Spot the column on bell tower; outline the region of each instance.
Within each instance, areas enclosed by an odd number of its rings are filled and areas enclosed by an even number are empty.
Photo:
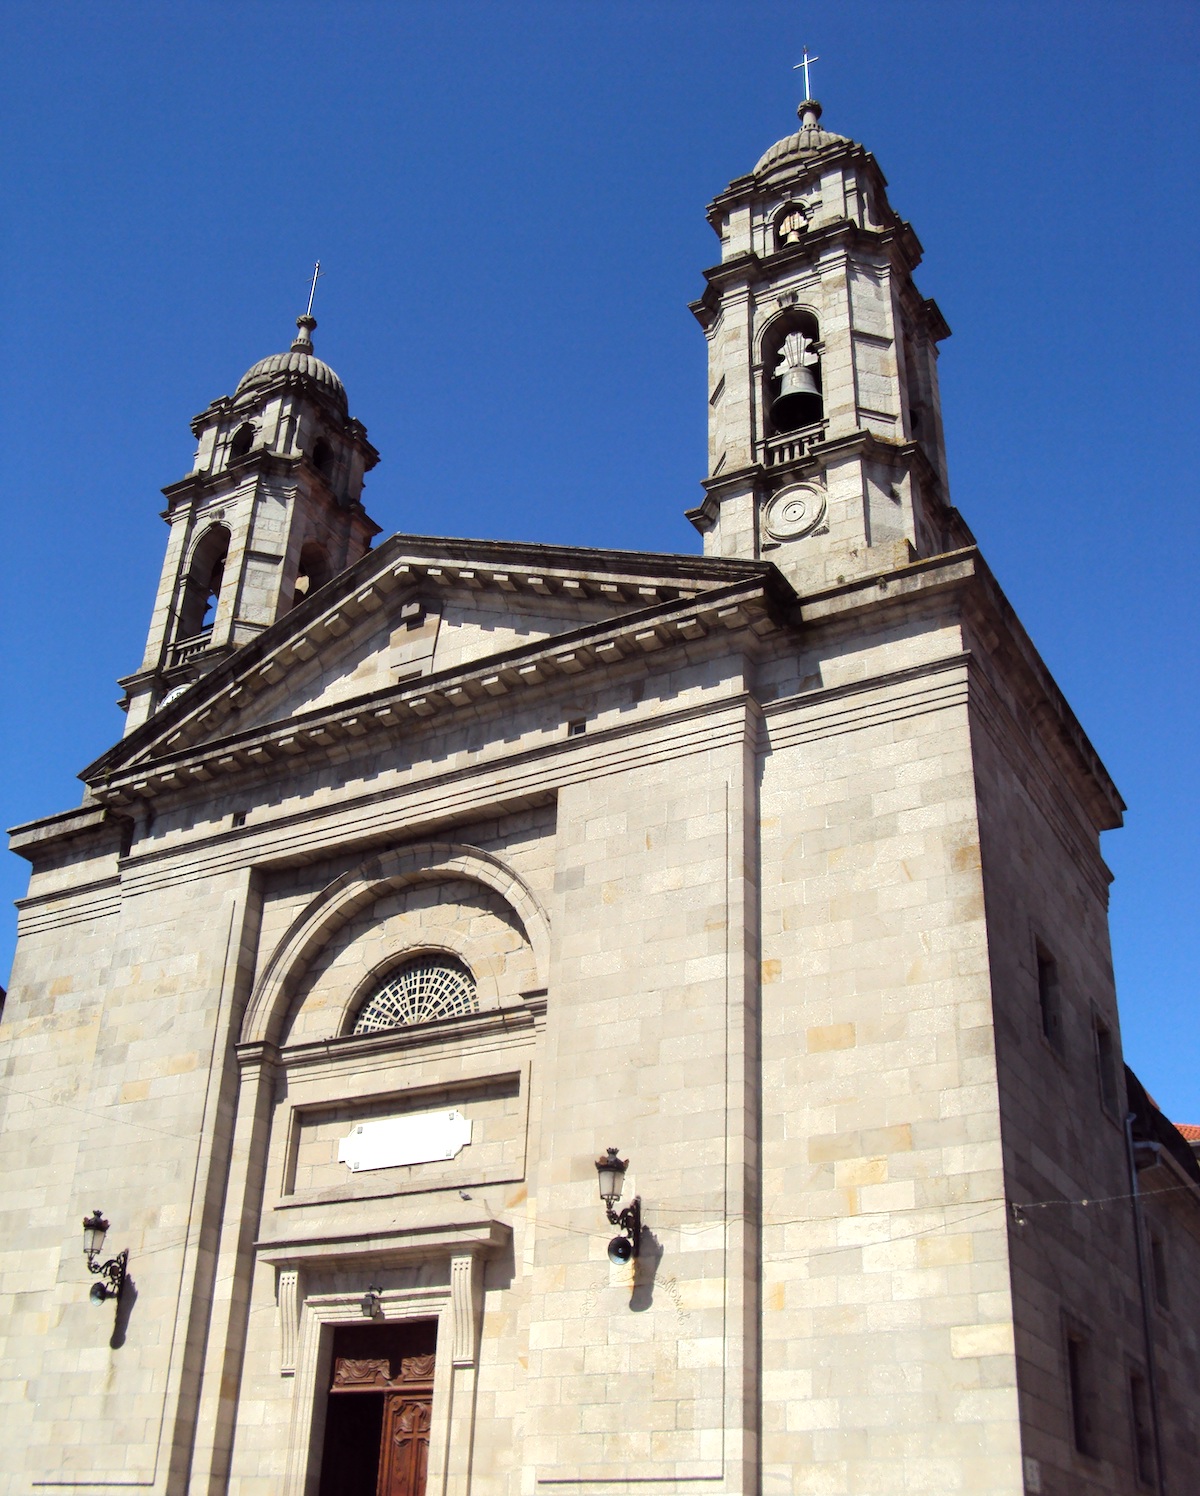
[[[360,503],[365,475],[379,460],[361,423],[349,416],[344,386],[330,367],[315,357],[311,337],[317,321],[309,314],[297,319],[298,334],[288,352],[260,360],[241,379],[233,396],[220,396],[191,422],[198,444],[192,472],[165,489],[168,545],[141,669],[120,682],[126,692],[126,734],[141,724],[164,700],[187,686],[365,553],[379,530]]]
[[[736,179],[709,207],[708,219],[721,241],[721,261],[706,273],[707,291],[691,308],[706,333],[709,353],[709,471],[704,502],[688,515],[704,536],[706,554],[770,559],[806,592],[970,543],[970,536],[949,503],[936,368],[937,343],[950,332],[935,304],[919,295],[911,276],[922,254],[915,232],[889,207],[884,176],[864,147],[820,127],[821,106],[811,99],[800,106],[801,129],[769,149],[749,175]]]

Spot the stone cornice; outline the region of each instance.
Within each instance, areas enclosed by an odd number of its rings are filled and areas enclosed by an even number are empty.
[[[160,490],[168,501],[167,515],[181,502],[200,502],[219,491],[227,493],[230,487],[240,480],[265,475],[296,478],[304,461],[303,455],[282,455],[261,447],[253,449],[242,457],[234,460],[227,468],[218,473],[194,471]]]
[[[368,1034],[353,1034],[289,1045],[280,1050],[280,1063],[287,1070],[320,1069],[343,1062],[367,1064],[373,1057],[382,1056],[392,1059],[419,1049],[449,1045],[469,1047],[472,1042],[517,1037],[530,1038],[544,1020],[547,1006],[545,989],[527,995],[520,1004]],[[252,1045],[238,1046],[239,1057],[243,1048],[250,1049]]]
[[[922,259],[921,247],[910,224],[898,219],[883,228],[869,228],[846,218],[840,218],[807,230],[800,240],[758,260],[758,267],[764,278],[772,279],[796,265],[801,265],[833,246],[843,244],[850,248],[887,250],[893,244],[899,249],[902,267],[910,274]],[[706,280],[713,273],[705,272]]]
[[[1124,806],[1098,756],[976,548],[969,547],[797,597],[772,567],[759,563],[619,555],[611,558],[624,564],[624,588],[665,570],[661,563],[675,561],[671,599],[360,698],[239,733],[229,731],[225,713],[283,676],[282,652],[311,637],[311,628],[344,618],[347,605],[368,609],[364,570],[347,574],[359,587],[341,587],[323,607],[320,593],[296,612],[310,608],[300,627],[272,630],[274,650],[263,648],[267,633],[248,645],[197,688],[202,696],[194,708],[153,719],[85,772],[96,799],[108,805],[172,794],[219,777],[273,772],[341,745],[343,755],[368,735],[533,693],[556,689],[573,678],[613,669],[715,634],[771,635],[781,626],[814,629],[852,624],[864,614],[921,605],[940,591],[960,594],[959,609],[985,667],[1028,715],[1099,830],[1119,825]],[[550,590],[546,565],[538,574],[510,565],[514,553],[530,559],[535,549],[460,543],[470,568],[446,560],[447,543],[428,542],[424,561],[399,536],[391,572],[395,585],[485,585],[480,575],[502,554],[510,564],[489,574],[486,585],[516,591],[514,576],[521,570],[525,588]],[[66,837],[98,832],[106,818],[93,806],[16,828],[23,855]],[[618,585],[598,570],[585,577],[563,574],[560,580],[600,589]],[[230,677],[206,688],[224,669]]]
[[[105,829],[119,835],[129,823],[128,818],[101,804],[85,805],[9,829],[10,850],[34,863],[45,847],[95,835]]]
[[[1099,756],[976,547],[919,560],[906,567],[862,578],[800,598],[801,621],[812,628],[852,619],[862,614],[911,605],[919,597],[950,590],[960,593],[963,615],[982,645],[981,665],[997,673],[1034,721],[1051,757],[1073,782],[1097,830],[1120,827],[1125,806]]]
[[[700,481],[707,495],[701,505],[684,514],[693,524],[712,523],[716,516],[716,508],[728,493],[743,493],[749,485],[763,492],[779,488],[781,479],[789,481],[823,469],[831,458],[839,458],[848,454],[859,454],[870,460],[908,468],[945,503],[940,478],[920,443],[915,441],[899,442],[880,436],[869,430],[860,428],[811,444],[803,455],[788,462],[767,467],[760,463],[752,463]]]
[[[189,680],[195,658],[191,661],[184,661],[177,665],[141,669],[126,676],[118,678],[117,683],[127,694],[154,681],[159,681],[169,685],[179,680]],[[232,656],[240,646],[227,643],[205,648],[201,657],[207,670],[213,668],[214,664]]]
[[[229,708],[238,708],[279,680],[294,661],[310,658],[330,638],[345,635],[355,621],[379,609],[390,594],[426,587],[596,600],[636,606],[629,616],[636,622],[639,609],[667,600],[686,599],[725,585],[752,582],[761,590],[767,577],[772,597],[785,606],[792,593],[773,566],[762,562],[472,541],[395,535],[200,678],[192,690],[152,715],[144,724],[82,771],[85,782],[102,779],[180,733],[192,734],[191,724],[209,710],[221,718]],[[553,640],[515,651],[539,653],[552,648]],[[581,630],[587,635],[602,626],[594,623]],[[201,731],[210,731],[217,723],[207,719]],[[573,635],[559,635],[559,644]]]
[[[314,838],[327,848],[370,850],[395,843],[398,813],[408,836],[443,836],[456,827],[476,824],[482,814],[490,819],[552,807],[562,786],[668,756],[674,758],[708,751],[741,731],[750,698],[743,692],[602,727],[576,737],[553,737],[503,750],[495,756],[469,763],[418,767],[415,773],[374,788],[348,788],[338,800],[310,801],[271,815],[271,821],[204,832],[171,845],[136,845],[122,865],[123,887],[134,893],[247,865],[281,867],[309,861]]]
[[[910,225],[899,219],[882,229],[866,228],[846,218],[839,218],[808,231],[800,242],[765,257],[750,251],[744,251],[703,271],[707,287],[698,300],[689,304],[689,308],[706,331],[716,317],[723,295],[731,288],[753,285],[757,281],[774,279],[794,268],[799,268],[839,245],[850,249],[887,251],[894,246],[902,269],[910,276],[923,259],[920,243]]]
[[[218,396],[203,410],[193,417],[190,424],[193,433],[198,439],[205,428],[215,423],[261,407],[272,396],[293,391],[321,409],[327,420],[365,448],[378,460],[378,454],[366,437],[366,428],[356,419],[348,415],[345,394],[339,397],[319,385],[308,375],[297,369],[281,369],[269,377],[255,382],[252,388],[239,394]]]
[[[254,448],[218,473],[195,471],[160,490],[169,503],[161,517],[169,519],[184,505],[203,502],[211,498],[223,498],[231,501],[238,496],[229,491],[247,479],[256,480],[269,476],[297,482],[302,468],[327,495],[331,503],[347,512],[359,515],[369,527],[372,535],[380,533],[380,527],[371,520],[360,500],[349,504],[333,492],[325,478],[314,468],[307,454],[292,455],[275,453],[265,448]],[[254,486],[246,486],[240,492],[250,497],[254,492]]]
[[[786,157],[775,166],[760,173],[753,171],[732,180],[726,189],[715,197],[706,210],[707,219],[718,233],[720,219],[725,211],[762,195],[777,195],[786,186],[822,172],[839,162],[857,163],[870,173],[879,189],[886,190],[887,180],[874,155],[859,142],[846,140],[835,142],[803,158]]]
[[[351,1234],[335,1230],[318,1214],[324,1230],[314,1222],[309,1234],[263,1239],[253,1244],[261,1260],[277,1267],[304,1266],[315,1261],[325,1268],[336,1262],[350,1266],[369,1263],[372,1267],[468,1254],[486,1256],[499,1252],[511,1237],[511,1227],[481,1214],[466,1219],[459,1205],[460,1214],[444,1217],[437,1206],[425,1203],[421,1217],[413,1211],[402,1225]],[[325,1208],[335,1210],[341,1202],[335,1201]],[[316,1202],[310,1208],[319,1213],[321,1205]]]
[[[148,740],[124,763],[121,746],[84,772],[95,796],[106,803],[124,804],[223,776],[256,771],[275,761],[287,762],[374,734],[542,687],[547,683],[609,669],[677,644],[702,638],[712,630],[768,634],[781,625],[795,597],[773,568],[759,566],[755,575],[733,584],[633,611],[371,694],[238,733],[226,731],[229,717],[257,693],[282,679],[291,660],[315,654],[311,630],[291,642],[308,648],[284,657],[277,651],[231,689],[214,694],[161,741]],[[327,613],[325,638],[349,629],[329,630]]]

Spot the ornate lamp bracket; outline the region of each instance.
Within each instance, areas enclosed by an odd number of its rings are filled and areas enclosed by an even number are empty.
[[[595,1160],[600,1196],[605,1205],[608,1222],[625,1233],[627,1239],[615,1238],[609,1243],[608,1254],[613,1263],[623,1264],[638,1256],[642,1229],[640,1197],[635,1197],[630,1204],[619,1212],[614,1208],[620,1197],[629,1160],[620,1160],[617,1148],[609,1147],[604,1154]]]
[[[84,1219],[83,1226],[85,1238],[84,1253],[89,1272],[102,1280],[92,1285],[89,1297],[94,1303],[101,1303],[110,1298],[120,1299],[127,1273],[128,1249],[124,1249],[114,1257],[102,1262],[96,1262],[109,1224],[97,1208],[92,1216]]]
[[[635,1258],[639,1254],[642,1226],[640,1197],[635,1197],[628,1206],[618,1212],[610,1205],[606,1208],[609,1222],[627,1234],[633,1249],[632,1254]]]

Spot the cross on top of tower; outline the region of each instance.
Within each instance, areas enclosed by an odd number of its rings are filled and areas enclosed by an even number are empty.
[[[320,263],[318,259],[315,264],[306,311],[296,322],[299,332],[291,347],[292,352],[312,353],[311,333],[318,325],[312,313],[316,284],[321,275]]]
[[[804,77],[804,101],[807,102],[813,98],[811,87],[809,70],[812,63],[820,60],[818,56],[813,56],[808,53],[807,46],[804,46],[802,61],[793,66],[793,70],[802,70]]]

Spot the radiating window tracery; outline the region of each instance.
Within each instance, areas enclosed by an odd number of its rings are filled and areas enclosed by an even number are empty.
[[[407,963],[387,976],[361,1008],[352,1030],[354,1034],[371,1033],[468,1014],[477,1010],[476,986],[470,971],[454,958],[442,955],[427,955]]]

